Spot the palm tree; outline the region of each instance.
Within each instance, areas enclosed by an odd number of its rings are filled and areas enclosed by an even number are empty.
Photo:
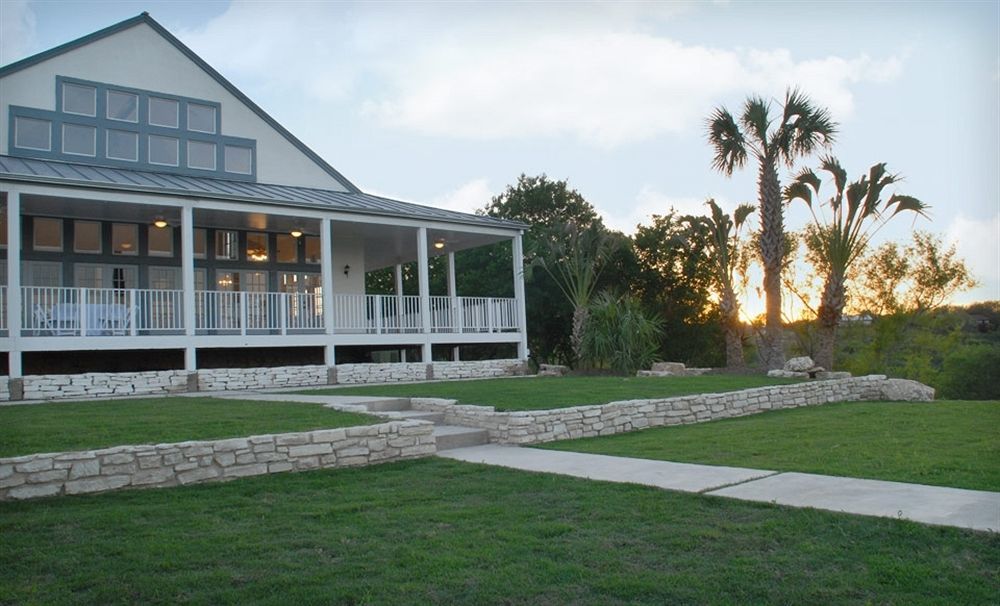
[[[536,262],[550,275],[573,308],[573,316],[571,334],[571,345],[576,362],[583,360],[583,334],[589,311],[590,301],[608,257],[613,249],[613,242],[598,225],[582,228],[573,222],[554,225],[542,243],[543,254],[536,258]]]
[[[726,345],[726,368],[741,368],[745,366],[741,334],[741,322],[739,316],[739,303],[735,293],[734,282],[734,273],[739,257],[739,233],[746,220],[754,211],[755,207],[749,204],[741,204],[735,209],[732,218],[723,212],[712,198],[705,202],[710,207],[711,215],[706,217],[693,217],[689,219],[693,227],[702,229],[707,234],[708,248],[711,255],[712,272],[720,300],[720,309]]]
[[[814,361],[825,369],[832,369],[836,332],[846,301],[846,276],[853,263],[864,254],[871,239],[886,223],[901,212],[910,211],[925,217],[928,206],[916,198],[895,193],[886,199],[881,198],[885,189],[901,179],[896,175],[888,173],[884,163],[873,165],[867,176],[848,184],[846,172],[835,158],[829,156],[822,159],[820,168],[832,176],[836,191],[826,203],[833,215],[828,218],[819,218],[812,202],[819,197],[821,179],[810,169],[804,169],[784,191],[784,198],[788,201],[799,199],[806,203],[812,213],[813,221],[806,231],[806,244],[813,262],[825,277],[818,317],[819,327]]]
[[[747,99],[739,122],[723,107],[716,108],[708,121],[708,138],[715,151],[712,167],[728,176],[745,165],[750,153],[756,158],[759,166],[758,186],[761,227],[759,249],[764,271],[764,289],[766,297],[766,326],[763,352],[764,362],[768,368],[780,368],[783,364],[781,304],[781,272],[784,253],[784,235],[781,187],[777,170],[780,162],[790,168],[797,158],[808,155],[832,142],[836,127],[827,110],[815,107],[799,90],[788,90],[777,124],[771,114],[771,104],[760,96],[752,96]]]

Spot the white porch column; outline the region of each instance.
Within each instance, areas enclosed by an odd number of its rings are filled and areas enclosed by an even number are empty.
[[[405,315],[404,310],[403,287],[403,276],[402,265],[397,263],[394,268],[395,286],[395,292],[397,299],[396,307],[397,321],[397,325],[401,333],[403,328],[403,319]],[[400,361],[404,363],[407,361],[406,352],[406,348],[399,349]]]
[[[448,252],[448,277],[447,284],[450,301],[451,315],[454,332],[461,332],[462,324],[457,296],[455,260],[455,252]],[[453,347],[452,356],[454,361],[459,361],[460,357],[459,352],[459,346]]]
[[[331,223],[329,218],[320,218],[321,271],[322,307],[325,334],[330,335],[334,334],[334,311],[332,253]],[[326,366],[331,367],[335,365],[335,347],[329,343],[324,348],[324,357]]]
[[[7,298],[7,326],[11,347],[8,355],[9,365],[9,379],[20,379],[23,375],[21,354],[19,346],[21,331],[22,304],[21,285],[21,228],[20,195],[19,191],[7,191]]]
[[[519,232],[515,237],[512,244],[513,254],[513,270],[515,301],[517,309],[520,338],[518,345],[518,359],[527,360],[529,354],[527,341],[526,312],[523,258],[523,232]]]
[[[184,328],[185,335],[192,338],[195,334],[196,309],[194,266],[194,244],[193,205],[189,202],[185,202],[181,210],[181,250],[182,272],[182,289]],[[196,350],[194,346],[190,345],[185,348],[185,369],[189,374],[197,371],[196,354]]]
[[[422,330],[423,335],[429,335],[431,331],[430,298],[429,289],[429,273],[427,239],[427,231],[425,227],[419,227],[417,235],[418,270],[418,277]],[[428,364],[432,363],[431,354],[431,345],[428,336],[425,336],[422,346],[422,361]]]

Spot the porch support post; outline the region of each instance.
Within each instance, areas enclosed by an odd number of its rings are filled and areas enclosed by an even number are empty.
[[[448,254],[448,295],[450,299],[449,303],[451,310],[451,328],[453,332],[460,332],[461,321],[457,296],[455,260],[455,253],[451,250]],[[459,361],[459,346],[453,346],[452,357],[454,361]]]
[[[334,311],[332,253],[331,223],[329,218],[320,218],[321,272],[322,306],[324,332],[327,336],[334,334]],[[328,368],[335,366],[335,347],[329,340],[324,349],[324,356],[325,364]]]
[[[196,309],[194,266],[194,244],[193,205],[189,202],[185,202],[181,210],[181,250],[182,272],[182,301],[184,332],[187,337],[195,336]],[[189,373],[189,388],[197,386],[197,371],[196,348],[192,345],[188,345],[184,351],[185,371]]]
[[[419,227],[417,235],[418,270],[418,277],[422,330],[424,336],[422,346],[422,362],[428,364],[432,363],[430,337],[431,328],[430,295],[429,290],[429,273],[427,239],[427,227]]]
[[[11,346],[8,356],[9,363],[8,376],[13,381],[20,381],[23,374],[21,353],[19,344],[21,335],[22,301],[21,286],[21,229],[20,192],[7,190],[7,197],[7,305],[7,322],[8,334]],[[11,390],[12,396],[15,390]]]
[[[397,263],[394,268],[396,303],[397,327],[401,336],[404,330],[404,324],[403,319],[405,316],[404,310],[403,287],[403,276],[402,265]],[[407,362],[405,348],[399,349],[400,361],[404,363]]]
[[[527,360],[529,353],[527,340],[526,311],[523,258],[523,230],[514,237],[512,245],[513,251],[513,272],[515,301],[520,338],[518,345],[518,359]]]

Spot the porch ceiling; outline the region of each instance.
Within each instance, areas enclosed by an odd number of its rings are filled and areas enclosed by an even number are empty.
[[[148,223],[161,216],[174,225],[180,225],[180,207],[97,201],[65,197],[22,195],[22,212],[27,214],[79,219]],[[334,221],[332,225],[333,239],[362,239],[365,253],[365,270],[370,271],[417,260],[417,228],[381,224]],[[194,209],[195,227],[201,227],[276,232],[288,232],[295,228],[301,229],[306,235],[319,235],[320,220],[293,217],[275,214],[238,212],[209,209]],[[511,238],[497,235],[464,232],[457,225],[455,229],[428,229],[428,254],[433,257],[501,242]],[[445,245],[443,249],[434,248],[433,243],[442,239]]]

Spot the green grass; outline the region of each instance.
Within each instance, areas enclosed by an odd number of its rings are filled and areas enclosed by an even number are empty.
[[[620,400],[661,398],[692,394],[725,392],[763,386],[788,384],[799,381],[792,379],[777,379],[760,376],[709,375],[686,377],[584,377],[580,376],[562,377],[514,378],[419,383],[400,385],[385,385],[312,390],[299,392],[311,394],[413,397],[433,397],[455,399],[464,404],[494,406],[498,410],[514,411],[562,408],[590,404],[600,404]]]
[[[0,504],[0,603],[89,604],[245,604],[562,604],[785,603],[986,604],[999,596],[1000,536],[913,523],[759,504],[432,459],[358,469],[285,474],[207,485]]]
[[[318,404],[251,401],[194,397],[169,397],[144,399],[6,406],[0,407],[0,456],[14,456],[33,453],[84,450],[120,445],[158,443],[213,439],[378,423],[380,419],[367,415],[339,412],[324,408]]]
[[[939,401],[931,403],[870,402],[836,404],[769,412],[756,415],[692,425],[657,428],[613,436],[562,441],[539,447],[552,449],[685,462],[817,473],[996,491],[1000,491],[1000,401]]]

